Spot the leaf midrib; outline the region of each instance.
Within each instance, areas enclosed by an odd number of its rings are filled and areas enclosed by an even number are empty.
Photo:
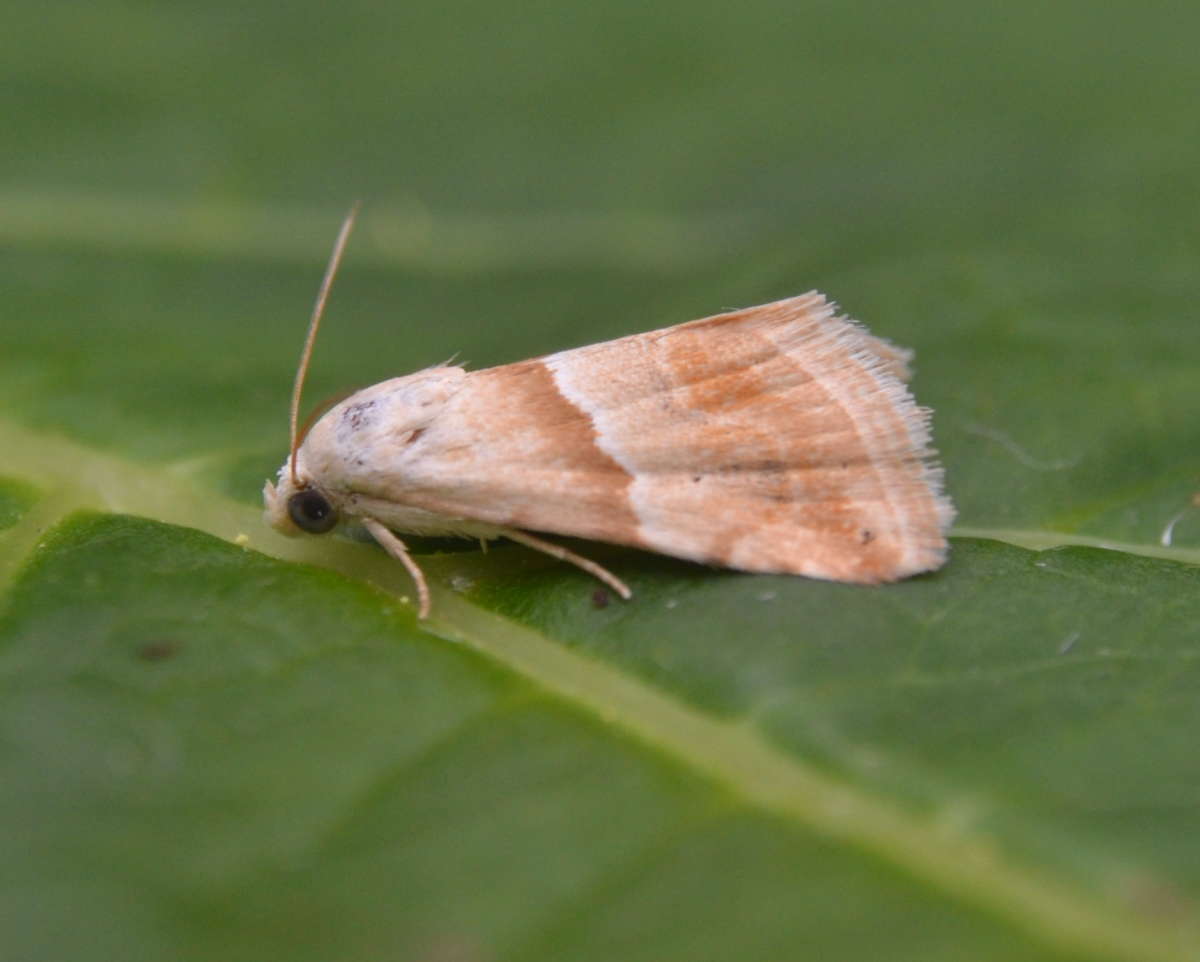
[[[920,817],[779,749],[751,724],[712,717],[628,673],[469,602],[442,585],[434,585],[434,618],[426,626],[433,634],[470,648],[718,783],[752,805],[887,860],[950,896],[1004,915],[1015,925],[1062,949],[1118,960],[1184,960],[1193,956],[1169,934],[1119,905],[1074,891],[1069,883],[1006,858],[986,836],[947,832],[934,818]],[[316,564],[403,596],[410,588],[400,567],[377,552],[348,542],[284,538],[266,527],[255,509],[205,489],[167,467],[137,464],[66,440],[39,435],[0,418],[0,445],[10,453],[4,473],[32,481],[48,496],[0,540],[0,584],[8,581],[47,524],[74,510],[89,508],[137,515],[201,530],[283,560]],[[1050,533],[959,529],[958,533],[974,537],[996,537],[1030,548],[1083,543],[1116,549],[1117,544]],[[1132,545],[1130,553],[1200,562],[1200,551]]]

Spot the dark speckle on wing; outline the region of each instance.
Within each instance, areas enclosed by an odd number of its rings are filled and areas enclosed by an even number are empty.
[[[375,416],[373,410],[376,406],[376,400],[367,400],[350,405],[342,412],[342,427],[352,431],[357,431],[369,425],[373,421]]]

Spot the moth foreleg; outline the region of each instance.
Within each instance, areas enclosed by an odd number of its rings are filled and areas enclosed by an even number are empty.
[[[599,564],[577,554],[564,547],[537,537],[526,532],[513,529],[502,528],[498,530],[503,536],[560,560],[573,564],[614,589],[626,601],[632,596],[632,592],[624,582]]]
[[[402,563],[414,581],[418,595],[418,616],[422,621],[428,617],[430,610],[430,594],[424,574],[409,554],[402,540],[383,524],[373,518],[363,518],[363,525],[381,546],[394,558]]]

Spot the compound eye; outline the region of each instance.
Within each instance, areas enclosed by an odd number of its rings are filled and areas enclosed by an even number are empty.
[[[310,488],[295,493],[290,496],[287,503],[289,515],[294,523],[304,531],[315,534],[326,533],[336,526],[338,519],[337,512],[325,497],[319,491]]]

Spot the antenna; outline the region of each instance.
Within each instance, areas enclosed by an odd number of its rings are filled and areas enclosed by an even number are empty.
[[[310,361],[316,336],[333,280],[337,272],[350,233],[353,227],[360,205],[356,202],[343,221],[319,290],[310,321],[294,383],[290,408],[290,453],[289,457],[291,478],[294,485],[298,485],[296,470],[296,455],[301,440],[298,429],[299,409],[303,387]]]

